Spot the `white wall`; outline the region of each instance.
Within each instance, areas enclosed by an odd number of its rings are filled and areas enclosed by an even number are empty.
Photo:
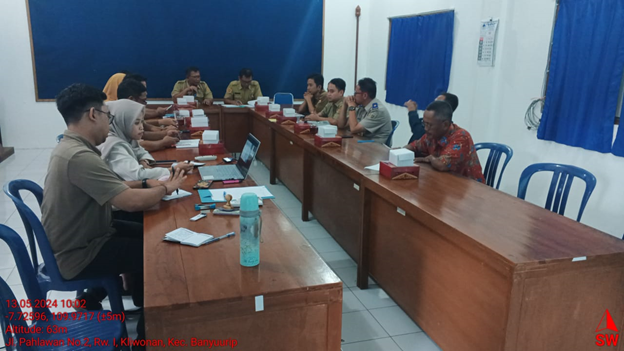
[[[598,183],[584,215],[582,222],[616,236],[624,234],[624,186],[620,185],[620,175],[624,173],[624,158],[537,140],[535,132],[527,130],[523,122],[524,114],[531,99],[540,96],[551,31],[555,0],[470,0],[325,0],[324,75],[327,81],[339,76],[347,81],[347,94],[351,92],[355,80],[353,67],[355,54],[355,6],[361,5],[359,62],[358,78],[369,76],[378,81],[379,98],[385,98],[385,77],[388,42],[388,17],[413,14],[444,9],[455,9],[455,27],[454,50],[449,91],[460,96],[460,104],[455,117],[456,123],[470,131],[476,142],[490,141],[506,143],[514,149],[514,156],[507,169],[500,190],[516,195],[520,172],[530,164],[540,162],[555,162],[571,164],[587,169],[597,177]],[[24,2],[20,0],[4,0],[0,5],[0,46],[2,54],[0,58],[0,123],[5,144],[18,147],[49,147],[55,144],[54,137],[63,131],[65,126],[53,103],[35,103],[29,36]],[[476,61],[480,19],[500,18],[495,68],[482,68],[477,66]],[[395,145],[404,144],[411,136],[405,108],[387,104],[393,118],[403,123],[394,138]],[[527,198],[534,203],[543,204],[549,182],[543,176],[532,180]],[[575,218],[581,185],[573,189],[568,215]]]
[[[373,14],[370,10],[370,5],[374,0],[325,0],[324,60],[323,67],[323,73],[326,83],[335,78],[343,78],[346,83],[346,94],[350,95],[354,92],[355,82],[355,47],[356,25],[355,9],[359,5],[362,9],[360,20],[358,69],[359,77],[366,73],[368,65],[370,40],[370,31],[371,27],[369,24]]]
[[[517,195],[518,179],[523,169],[531,164],[541,162],[554,162],[575,165],[586,169],[594,174],[599,181],[582,218],[583,223],[619,237],[624,233],[624,221],[621,214],[624,210],[624,187],[620,185],[621,175],[624,171],[624,158],[617,157],[536,139],[536,131],[528,131],[524,123],[524,114],[531,100],[540,96],[548,54],[555,4],[555,0],[473,0],[469,1],[453,0],[431,0],[425,1],[387,0],[371,2],[372,12],[367,75],[378,81],[378,87],[384,88],[388,41],[388,17],[421,13],[436,10],[455,9],[455,26],[454,49],[449,90],[459,96],[460,104],[454,118],[456,123],[470,131],[475,142],[490,141],[504,143],[514,148],[514,156],[507,169],[501,185],[501,190],[513,195]],[[500,18],[495,67],[489,68],[478,67],[476,61],[480,21],[491,17]],[[543,207],[550,180],[546,175],[535,175],[530,184],[527,199]],[[404,144],[411,135],[405,108],[388,104],[393,119],[400,120],[402,128],[395,133],[394,146]],[[578,180],[573,187],[566,216],[576,218],[579,200],[585,187]],[[379,98],[385,98],[385,92],[378,92]]]
[[[4,145],[25,148],[33,148],[50,147],[55,145],[55,137],[64,131],[65,125],[53,102],[35,102],[35,96],[30,43],[25,1],[17,0],[5,0],[0,2],[0,53],[0,106],[0,125]]]

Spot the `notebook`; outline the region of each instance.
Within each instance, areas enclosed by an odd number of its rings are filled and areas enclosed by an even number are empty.
[[[214,236],[206,234],[199,233],[189,230],[185,228],[179,228],[166,234],[163,240],[167,241],[176,242],[185,245],[196,247],[198,247],[212,240]]]

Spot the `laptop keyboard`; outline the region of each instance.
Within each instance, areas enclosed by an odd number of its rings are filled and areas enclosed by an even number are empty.
[[[212,167],[210,170],[210,174],[214,176],[216,180],[217,179],[221,179],[225,180],[230,179],[240,179],[242,176],[235,165],[229,165],[227,166],[222,166]]]

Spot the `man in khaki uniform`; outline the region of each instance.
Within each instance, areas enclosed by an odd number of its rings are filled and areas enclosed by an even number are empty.
[[[320,113],[314,113],[307,116],[306,120],[315,121],[326,121],[333,125],[337,125],[337,121],[341,111],[343,104],[346,85],[345,81],[339,78],[335,78],[330,81],[328,85],[327,98],[328,102]]]
[[[365,78],[358,81],[355,94],[356,95],[345,98],[345,103],[339,116],[337,124],[339,128],[345,128],[353,134],[361,134],[363,137],[372,139],[377,142],[382,143],[386,142],[392,131],[391,117],[385,106],[376,97],[376,82],[370,78]],[[348,105],[348,109],[344,108]]]
[[[195,67],[190,67],[186,69],[186,79],[176,82],[171,94],[173,99],[181,98],[186,95],[195,95],[198,101],[207,106],[212,105],[213,101],[213,95],[206,82],[202,81],[199,68]]]
[[[224,99],[225,104],[242,105],[246,105],[250,101],[262,96],[261,88],[258,82],[253,79],[253,73],[251,69],[245,69],[240,70],[239,76],[239,80],[233,81],[228,85]]]
[[[307,79],[307,90],[304,94],[304,102],[299,106],[298,111],[300,114],[307,115],[314,114],[319,112],[323,110],[328,101],[327,97],[327,93],[323,90],[324,83],[324,79],[322,75],[318,74],[311,74]]]

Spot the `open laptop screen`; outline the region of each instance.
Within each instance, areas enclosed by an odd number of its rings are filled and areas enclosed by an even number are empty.
[[[257,152],[260,145],[260,141],[256,137],[251,134],[249,134],[243,150],[239,159],[236,164],[236,165],[240,172],[245,179],[250,168],[252,162],[255,158]]]

